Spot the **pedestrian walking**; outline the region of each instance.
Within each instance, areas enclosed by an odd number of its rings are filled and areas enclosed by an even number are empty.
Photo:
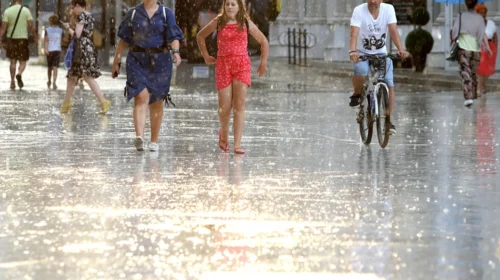
[[[57,89],[57,84],[56,84],[61,51],[62,51],[61,43],[63,32],[62,28],[59,27],[59,17],[55,14],[49,17],[49,27],[45,29],[45,34],[44,45],[46,53],[48,67],[47,71],[48,79],[47,86],[49,89],[52,83],[53,89]]]
[[[23,0],[13,0],[11,6],[5,10],[2,21],[2,25],[0,29],[0,39],[7,31],[7,41],[5,45],[6,53],[7,58],[10,60],[10,71],[11,81],[10,88],[15,89],[15,80],[16,78],[19,89],[24,87],[22,76],[26,68],[29,57],[29,44],[28,29],[32,36],[34,42],[37,42],[37,35],[30,10],[22,5]],[[19,62],[19,66],[16,74],[16,69],[18,60]]]
[[[479,65],[478,70],[478,96],[487,93],[486,83],[489,77],[495,73],[497,55],[498,51],[498,41],[497,28],[495,24],[492,20],[488,20],[487,17],[488,10],[486,6],[482,4],[478,4],[476,7],[476,12],[482,16],[486,25],[484,39],[484,44],[488,47],[483,47],[481,51],[481,56]]]
[[[76,15],[75,15],[71,6],[67,6],[65,13],[67,17],[69,20],[69,27],[74,30],[75,30],[76,26]],[[68,48],[72,39],[71,35],[67,29],[65,29],[63,33],[62,45],[65,52]],[[77,83],[78,84],[80,89],[84,89],[83,80],[82,78],[78,78]]]
[[[101,74],[98,63],[98,54],[93,42],[94,19],[90,13],[86,9],[86,0],[72,0],[71,5],[76,17],[76,25],[75,29],[71,28],[69,23],[64,23],[65,28],[68,29],[73,39],[74,49],[80,49],[80,55],[73,56],[73,62],[67,74],[67,84],[66,95],[61,110],[62,114],[67,112],[72,108],[71,98],[74,92],[76,84],[79,78],[83,78],[97,98],[101,105],[101,114],[106,114],[111,105],[110,101],[105,99],[97,82],[95,79],[101,76]],[[77,58],[78,62],[74,60]]]
[[[263,76],[267,71],[267,61],[269,49],[269,44],[265,36],[249,18],[242,0],[224,0],[221,13],[197,34],[197,42],[206,64],[215,64],[216,72],[216,88],[218,92],[218,113],[221,126],[219,130],[219,148],[226,152],[230,151],[229,138],[229,124],[232,110],[233,112],[234,154],[245,154],[245,150],[241,146],[241,142],[244,126],[246,96],[248,88],[251,84],[251,63],[248,51],[248,34],[252,35],[261,46],[261,60],[257,72],[259,76]],[[217,29],[217,43],[218,47],[217,60],[208,54],[205,39]]]
[[[475,102],[473,100],[477,98],[477,90],[478,84],[477,75],[477,71],[480,60],[481,52],[481,47],[485,30],[485,25],[484,18],[478,14],[475,10],[478,0],[466,0],[465,3],[468,10],[460,14],[455,21],[452,33],[452,38],[458,38],[458,59],[460,75],[461,75],[465,101],[464,102],[464,106],[469,107]]]
[[[123,51],[129,47],[126,63],[127,80],[126,85],[126,95],[128,101],[134,99],[133,117],[136,137],[133,143],[138,151],[143,151],[145,145],[144,138],[147,113],[149,104],[151,132],[151,140],[148,149],[153,152],[159,151],[158,141],[163,115],[163,100],[167,105],[171,102],[169,93],[174,61],[178,67],[182,61],[179,52],[180,41],[184,40],[182,32],[176,23],[175,16],[171,10],[159,4],[154,0],[145,0],[140,4],[129,10],[119,27],[118,33],[119,41],[113,63],[113,77],[116,78],[120,71],[120,63]]]

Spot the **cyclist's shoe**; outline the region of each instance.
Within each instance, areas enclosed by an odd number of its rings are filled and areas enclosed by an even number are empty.
[[[392,137],[393,136],[397,134],[396,128],[395,128],[394,124],[390,123],[390,126],[389,133]]]
[[[353,108],[356,107],[358,107],[360,104],[360,99],[361,95],[356,95],[352,94],[354,95],[350,96],[350,101],[349,106]]]

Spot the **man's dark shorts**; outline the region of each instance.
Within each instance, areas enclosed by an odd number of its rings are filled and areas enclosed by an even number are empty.
[[[29,40],[27,39],[10,39],[11,42],[7,48],[7,52],[6,54],[7,58],[12,59],[10,60],[28,61],[29,59]]]
[[[61,52],[59,51],[52,51],[47,54],[47,60],[48,66],[49,68],[54,67],[59,67],[60,57]]]

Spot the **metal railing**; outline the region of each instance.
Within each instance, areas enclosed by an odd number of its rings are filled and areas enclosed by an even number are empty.
[[[313,47],[316,43],[316,38],[313,33],[308,33],[307,29],[303,29],[289,28],[287,32],[283,32],[280,36],[279,40],[281,45],[287,45],[288,49],[288,60],[289,64],[304,66],[308,65],[307,63],[308,49]]]

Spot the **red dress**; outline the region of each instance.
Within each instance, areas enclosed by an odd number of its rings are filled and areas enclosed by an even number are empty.
[[[485,35],[489,40],[489,46],[493,54],[490,56],[488,52],[482,47],[480,62],[477,72],[480,75],[489,77],[495,73],[497,53],[497,46],[493,42],[494,37],[497,32],[497,28],[495,24],[492,20],[486,20],[486,26]]]
[[[217,90],[220,90],[230,86],[233,80],[237,80],[251,87],[251,63],[247,48],[248,42],[248,34],[246,26],[244,25],[241,31],[238,24],[227,24],[218,31],[217,37],[218,51],[216,63],[216,86]]]
[[[477,72],[480,75],[489,77],[495,73],[495,67],[497,55],[498,50],[493,41],[489,41],[489,46],[493,54],[492,56],[483,48],[482,47],[480,62]]]

